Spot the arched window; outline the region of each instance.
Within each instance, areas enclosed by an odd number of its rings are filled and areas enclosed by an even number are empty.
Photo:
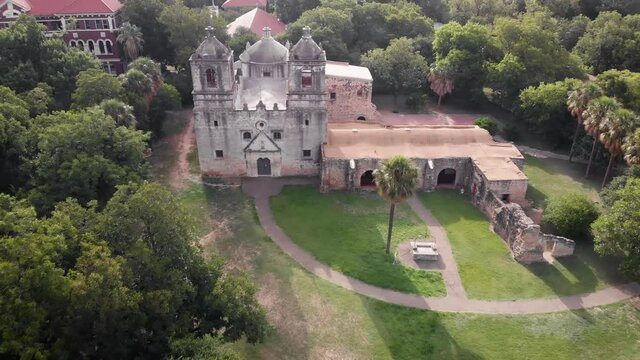
[[[247,131],[245,132],[243,132],[243,139],[246,140],[250,140],[251,138],[251,133]]]
[[[373,170],[369,170],[364,172],[361,176],[360,181],[360,186],[363,187],[368,187],[375,186],[375,179],[373,175]]]
[[[76,47],[76,41],[72,40],[69,42],[69,46],[74,47]]]
[[[78,48],[82,49],[80,50],[85,50],[85,46],[83,41],[79,40],[77,43]]]
[[[364,116],[360,116],[356,119],[362,121],[366,121],[366,117]]]
[[[93,41],[92,40],[88,40],[87,45],[88,43],[88,51],[92,53],[95,53],[95,45]]]
[[[102,40],[98,40],[98,44],[99,54],[104,54],[106,53],[105,46],[104,42]]]
[[[206,72],[206,83],[207,87],[214,88],[217,86],[216,77],[215,71],[212,69],[207,69]]]
[[[112,42],[110,40],[106,40],[105,42],[106,46],[106,53],[111,54],[113,53]]]

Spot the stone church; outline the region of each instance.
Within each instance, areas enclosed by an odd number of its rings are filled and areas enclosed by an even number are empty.
[[[408,156],[418,167],[420,188],[427,190],[443,187],[455,188],[470,194],[472,203],[488,215],[497,231],[507,242],[515,259],[524,262],[543,261],[543,251],[550,251],[555,257],[573,254],[574,241],[542,233],[519,206],[526,203],[527,178],[523,172],[524,157],[512,143],[496,143],[487,131],[476,126],[395,126],[384,123],[371,100],[373,79],[367,68],[327,60],[322,46],[314,41],[307,26],[297,44],[281,44],[272,37],[270,28],[265,28],[263,37],[253,44],[249,44],[236,62],[232,51],[217,39],[209,27],[207,36],[190,59],[194,89],[194,122],[200,166],[203,175],[212,177],[303,176],[319,176],[321,190],[338,189],[375,189],[373,173],[381,161],[395,155]]]

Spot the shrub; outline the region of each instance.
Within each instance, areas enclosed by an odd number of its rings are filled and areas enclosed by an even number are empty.
[[[417,94],[413,94],[408,97],[407,98],[405,102],[406,106],[410,109],[414,111],[419,111],[424,109],[426,105],[427,99],[427,95],[418,93]]]
[[[520,137],[520,132],[518,128],[515,124],[508,124],[502,127],[502,134],[505,139],[509,141],[517,141]]]
[[[493,136],[497,134],[498,130],[498,126],[496,122],[492,119],[486,116],[482,116],[475,120],[474,124],[486,130]]]
[[[577,193],[567,193],[558,197],[548,200],[543,217],[543,223],[550,225],[553,229],[556,235],[572,238],[583,238],[589,235],[589,231],[590,225],[599,217],[599,211],[594,202],[592,201],[583,194]]]

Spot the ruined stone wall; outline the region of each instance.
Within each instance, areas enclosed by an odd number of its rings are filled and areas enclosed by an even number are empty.
[[[329,122],[349,122],[360,121],[358,117],[364,117],[364,122],[375,122],[379,121],[379,116],[374,105],[371,100],[372,88],[372,83],[367,81],[326,76],[326,90],[328,98],[327,103],[328,116]]]
[[[532,219],[527,216],[520,205],[515,203],[504,204],[497,195],[482,183],[477,188],[475,193],[472,192],[472,203],[484,213],[489,218],[492,228],[507,244],[515,260],[525,264],[545,261],[542,254],[547,250],[555,257],[569,256],[573,254],[575,247],[575,241],[566,238],[542,233],[539,225],[535,224]]]

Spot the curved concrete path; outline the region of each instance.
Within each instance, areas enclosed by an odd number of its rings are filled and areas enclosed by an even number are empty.
[[[440,298],[426,297],[418,295],[399,292],[370,285],[345,275],[316,260],[313,256],[296,245],[275,222],[270,208],[269,197],[277,195],[285,184],[314,184],[316,179],[274,178],[245,179],[242,186],[245,193],[255,198],[255,204],[260,222],[265,231],[280,248],[306,269],[316,275],[339,286],[365,296],[389,303],[409,307],[445,312],[458,312],[500,314],[527,314],[556,312],[586,308],[618,302],[640,294],[640,285],[633,283],[607,288],[596,292],[550,299],[543,299],[508,301],[488,301],[467,299],[445,231],[427,209],[415,198],[410,200],[409,204],[422,220],[426,222],[437,244],[446,267],[442,270],[448,296]]]

